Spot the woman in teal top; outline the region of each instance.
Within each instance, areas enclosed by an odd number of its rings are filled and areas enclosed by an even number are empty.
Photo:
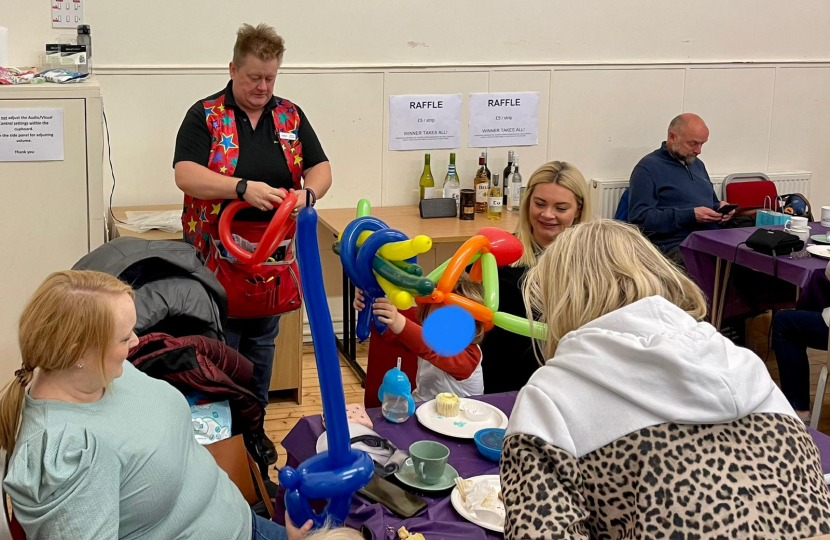
[[[147,377],[125,360],[131,347],[138,343],[133,330],[136,318],[131,287],[106,274],[87,271],[68,271],[51,274],[35,293],[20,316],[19,339],[23,363],[0,397],[0,446],[11,455],[4,485],[11,498],[14,513],[30,540],[64,538],[76,540],[130,539],[267,540],[290,538],[283,527],[253,514],[239,491],[209,453],[194,438],[189,407],[184,397],[168,383]],[[302,538],[304,531],[292,530],[291,538]]]

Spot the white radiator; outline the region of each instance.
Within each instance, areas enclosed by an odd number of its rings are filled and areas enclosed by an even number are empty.
[[[628,179],[614,178],[610,179],[592,179],[589,184],[592,212],[593,218],[613,218],[620,199],[623,193],[628,187]],[[767,172],[767,176],[776,184],[777,192],[781,194],[800,193],[809,199],[812,173],[807,171],[791,171],[787,172]],[[723,200],[723,182],[727,174],[711,174],[710,176],[715,192]]]

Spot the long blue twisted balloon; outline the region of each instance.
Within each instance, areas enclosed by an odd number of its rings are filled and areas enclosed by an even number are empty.
[[[317,213],[312,207],[305,207],[300,211],[297,221],[297,251],[305,301],[313,339],[328,436],[328,450],[306,460],[296,469],[287,466],[279,471],[280,484],[286,488],[285,502],[287,511],[293,523],[300,526],[310,519],[320,528],[329,518],[334,525],[342,524],[348,514],[353,493],[367,484],[374,473],[374,463],[367,453],[351,448],[345,406],[345,400],[339,362],[332,323],[326,297],[317,238]],[[312,510],[309,500],[329,500],[324,512],[319,515]]]

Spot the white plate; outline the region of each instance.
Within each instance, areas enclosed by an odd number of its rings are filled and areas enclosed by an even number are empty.
[[[473,439],[476,432],[482,429],[491,428],[506,428],[508,424],[508,418],[501,410],[485,402],[466,398],[460,398],[461,403],[468,402],[474,402],[478,404],[481,411],[486,414],[481,415],[481,419],[471,420],[462,410],[457,417],[445,417],[438,414],[435,399],[424,403],[416,410],[416,416],[419,422],[426,428],[443,435],[458,438]]]
[[[504,533],[504,525],[498,526],[481,520],[474,514],[466,509],[463,505],[457,485],[451,493],[451,502],[456,511],[463,517],[469,521],[481,527],[495,532]],[[499,475],[482,475],[467,479],[476,482],[485,482],[490,486],[494,487],[501,492],[500,480]],[[496,505],[504,508],[503,503],[500,499]]]
[[[830,259],[830,246],[824,245],[809,245],[805,248],[809,253],[813,255],[821,258]]]

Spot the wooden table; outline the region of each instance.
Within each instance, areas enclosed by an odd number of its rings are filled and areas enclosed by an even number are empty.
[[[488,220],[484,214],[475,214],[475,220],[466,221],[456,218],[444,218],[422,219],[417,206],[404,206],[402,207],[382,207],[372,208],[371,215],[385,222],[389,227],[400,231],[410,238],[419,235],[429,236],[433,242],[433,249],[427,254],[419,255],[418,262],[423,268],[425,274],[452,256],[459,244],[473,236],[483,227],[495,227],[513,233],[518,225],[519,217],[517,212],[503,211],[502,220]],[[343,322],[342,339],[336,336],[336,341],[340,353],[362,380],[365,380],[366,373],[356,360],[356,314],[352,306],[355,294],[355,288],[343,270]],[[319,226],[322,230],[336,238],[356,216],[356,208],[343,208],[339,209],[318,209]]]
[[[280,368],[272,370],[269,391],[291,391],[297,404],[302,404],[302,374],[303,308],[282,316],[280,322],[280,331],[275,343],[275,352],[274,363]],[[110,228],[113,238],[120,237],[132,237],[150,240],[171,240],[182,241],[183,237],[181,232],[171,233],[158,230],[153,230],[142,233],[134,232],[123,227],[117,220],[126,221],[126,211],[161,211],[181,209],[181,204],[167,205],[112,207],[112,212],[116,219],[110,218]],[[281,360],[276,364],[278,353]]]

